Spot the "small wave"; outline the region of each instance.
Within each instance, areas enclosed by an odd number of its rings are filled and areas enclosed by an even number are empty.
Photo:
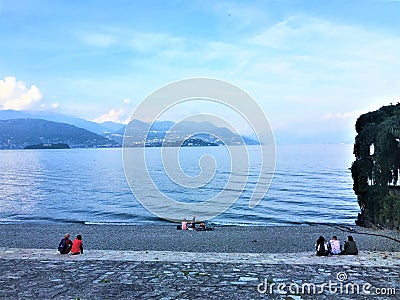
[[[103,222],[84,221],[84,225],[94,225],[115,226],[124,226],[141,225],[146,225],[142,222],[138,223],[138,222]]]

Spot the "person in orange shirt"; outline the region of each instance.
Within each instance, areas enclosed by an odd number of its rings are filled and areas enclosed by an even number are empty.
[[[83,249],[82,236],[79,234],[73,242],[72,244],[71,253],[72,255],[83,254]]]

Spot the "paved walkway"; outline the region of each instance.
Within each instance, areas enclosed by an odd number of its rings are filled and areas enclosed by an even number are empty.
[[[160,251],[119,251],[89,250],[80,256],[61,255],[53,250],[35,249],[12,249],[0,248],[0,299],[400,299],[400,252],[361,252],[359,256],[316,257],[311,252],[283,254],[247,253],[195,253]]]

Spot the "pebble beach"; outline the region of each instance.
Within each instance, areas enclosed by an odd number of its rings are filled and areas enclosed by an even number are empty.
[[[174,225],[156,226],[128,226],[65,224],[4,224],[0,225],[0,299],[208,299],[367,299],[398,299],[400,292],[400,235],[398,231],[368,229],[343,225],[319,225],[254,227],[218,226],[212,231],[179,231]],[[329,239],[334,234],[342,241],[350,234],[357,242],[360,252],[359,256],[340,256],[318,257],[314,255],[314,243],[320,234]],[[72,235],[82,234],[85,248],[84,254],[76,256],[58,254],[56,250],[59,241],[67,231]],[[346,284],[359,287],[359,291],[345,291]],[[322,285],[330,283],[342,287],[342,291]],[[311,284],[316,290],[304,289]],[[298,289],[289,290],[290,285]],[[281,290],[277,289],[279,283]]]

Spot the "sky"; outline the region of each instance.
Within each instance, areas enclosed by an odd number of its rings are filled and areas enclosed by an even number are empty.
[[[352,142],[355,136],[354,123],[359,115],[387,104],[400,102],[400,1],[322,1],[304,0],[272,1],[102,1],[0,0],[0,109],[29,110],[42,110],[75,116],[99,122],[107,121],[126,122],[134,110],[150,93],[167,84],[183,79],[197,77],[208,77],[227,81],[243,89],[256,100],[266,115],[280,141],[315,142]],[[188,113],[201,113],[218,110],[210,104],[203,104],[183,107],[167,116],[179,118]]]

